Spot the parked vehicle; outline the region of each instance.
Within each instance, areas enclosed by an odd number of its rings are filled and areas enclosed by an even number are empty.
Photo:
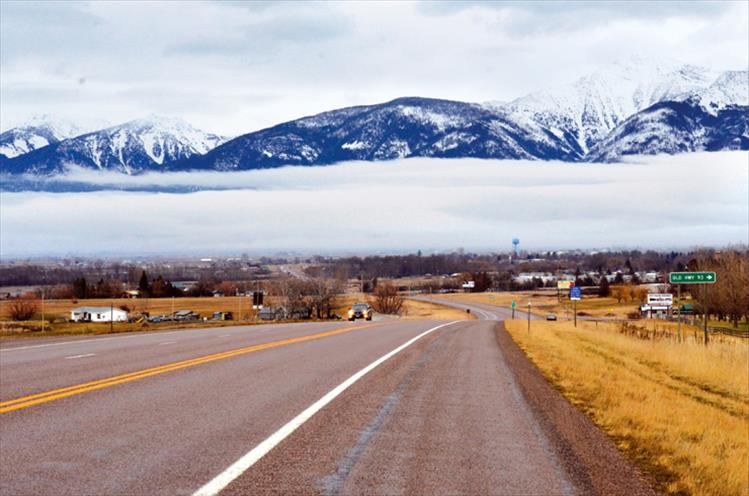
[[[200,319],[200,316],[194,312],[190,310],[179,310],[172,315],[172,319],[178,321],[185,321],[196,320]]]
[[[212,319],[214,320],[221,321],[228,321],[233,320],[233,316],[232,312],[224,312],[218,311],[213,313]]]
[[[557,316],[554,314],[547,314],[546,316],[546,320],[549,321],[555,321],[557,320]]]
[[[373,311],[369,304],[363,303],[356,303],[351,308],[348,313],[348,317],[349,321],[354,321],[358,318],[363,318],[368,321],[371,321],[373,316]]]

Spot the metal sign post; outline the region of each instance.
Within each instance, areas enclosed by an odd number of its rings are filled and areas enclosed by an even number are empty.
[[[681,285],[677,285],[677,331],[679,342],[683,342],[681,331],[681,307],[682,303],[681,298]]]
[[[577,303],[581,298],[582,293],[581,292],[581,288],[577,286],[573,286],[570,288],[569,297],[571,301],[573,301],[574,325],[576,328],[577,320]]]
[[[717,282],[717,274],[714,272],[671,272],[669,275],[669,283],[678,285],[685,284],[713,284]],[[708,308],[708,297],[707,286],[703,286],[702,294],[703,300],[703,307],[704,317],[703,322],[704,344],[708,345],[708,332],[707,328],[709,311]],[[679,312],[679,322],[678,326],[680,329],[680,309]],[[680,285],[679,287],[679,300],[680,298]]]
[[[512,312],[512,319],[513,321],[515,317],[516,301],[514,300],[512,300],[511,306]]]
[[[708,332],[707,328],[709,311],[708,310],[708,299],[707,286],[703,286],[703,290],[704,314],[703,330],[704,336],[704,343],[706,347],[708,344]]]
[[[531,318],[530,320],[531,314],[531,302],[529,302],[528,305],[527,319],[528,325],[528,332],[530,332],[531,322]]]
[[[574,327],[576,327],[577,321],[577,313],[576,309],[577,305],[577,300],[574,300],[573,306],[574,322]]]

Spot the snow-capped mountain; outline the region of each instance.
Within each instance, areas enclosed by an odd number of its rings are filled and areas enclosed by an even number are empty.
[[[705,106],[699,95],[683,101],[668,101],[660,102],[630,117],[603,140],[596,144],[586,158],[590,161],[601,162],[611,162],[620,160],[623,156],[666,153],[671,154],[700,151],[737,150],[749,150],[749,112],[746,106],[724,104],[719,108],[712,105]]]
[[[62,141],[26,154],[5,162],[4,169],[12,173],[54,174],[63,172],[69,165],[102,170],[112,170],[128,174],[132,174],[147,170],[162,169],[167,163],[205,153],[226,140],[226,138],[198,130],[180,119],[151,116],[145,119],[134,120],[123,124]]]
[[[655,60],[643,57],[633,57],[618,62],[579,79],[573,83],[530,94],[505,105],[488,104],[518,125],[536,132],[550,131],[559,136],[565,136],[570,149],[580,158],[584,157],[595,144],[602,140],[617,126],[633,114],[661,101],[677,99],[681,95],[707,88],[717,75],[708,69],[672,61]]]
[[[346,108],[299,119],[238,137],[202,156],[174,163],[169,168],[173,170],[237,170],[276,167],[284,165],[320,165],[346,160],[385,160],[412,156],[547,159],[574,159],[565,150],[562,140],[550,132],[542,136],[529,136],[524,129],[504,119],[495,112],[480,105],[461,102],[413,97],[408,97],[377,105]]]
[[[75,124],[60,120],[56,120],[47,115],[33,117],[29,122],[21,126],[12,128],[0,133],[0,155],[10,159],[29,152],[80,134],[81,130]]]
[[[727,106],[734,105],[749,106],[749,70],[746,71],[727,71],[723,73],[709,86],[684,95],[683,100],[689,99],[696,95],[701,106],[708,112],[714,113]]]
[[[626,155],[726,149],[749,149],[746,129],[749,118],[749,71],[716,72],[690,65],[637,58],[610,66],[573,83],[500,104],[480,104],[414,97],[400,98],[386,103],[340,109],[298,119],[228,140],[198,130],[181,120],[152,117],[63,140],[10,159],[0,154],[0,172],[52,175],[62,172],[70,165],[134,174],[152,170],[244,170],[296,165],[324,165],[346,160],[373,161],[415,156],[578,161],[615,161]]]

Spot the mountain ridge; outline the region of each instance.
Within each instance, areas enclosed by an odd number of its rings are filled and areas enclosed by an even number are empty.
[[[693,65],[632,59],[585,76],[572,83],[534,93],[500,105],[418,97],[402,97],[384,103],[346,107],[306,116],[229,139],[201,131],[179,119],[151,116],[60,141],[8,159],[0,154],[0,170],[14,174],[56,175],[65,172],[68,163],[97,170],[113,170],[130,175],[148,171],[231,170],[261,169],[293,165],[325,165],[347,160],[373,161],[415,156],[447,158],[466,157],[505,159],[558,160],[570,162],[615,161],[626,155],[748,148],[749,71],[714,71]]]

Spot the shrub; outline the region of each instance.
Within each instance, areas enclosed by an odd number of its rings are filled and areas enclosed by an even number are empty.
[[[384,314],[389,314],[393,315],[400,314],[402,310],[404,302],[404,298],[399,294],[397,288],[388,282],[387,284],[378,285],[375,290],[375,301],[373,306],[377,312]]]
[[[34,296],[25,296],[27,297],[18,298],[12,301],[8,306],[8,315],[12,321],[25,321],[29,320],[37,313],[39,306],[38,299]]]

